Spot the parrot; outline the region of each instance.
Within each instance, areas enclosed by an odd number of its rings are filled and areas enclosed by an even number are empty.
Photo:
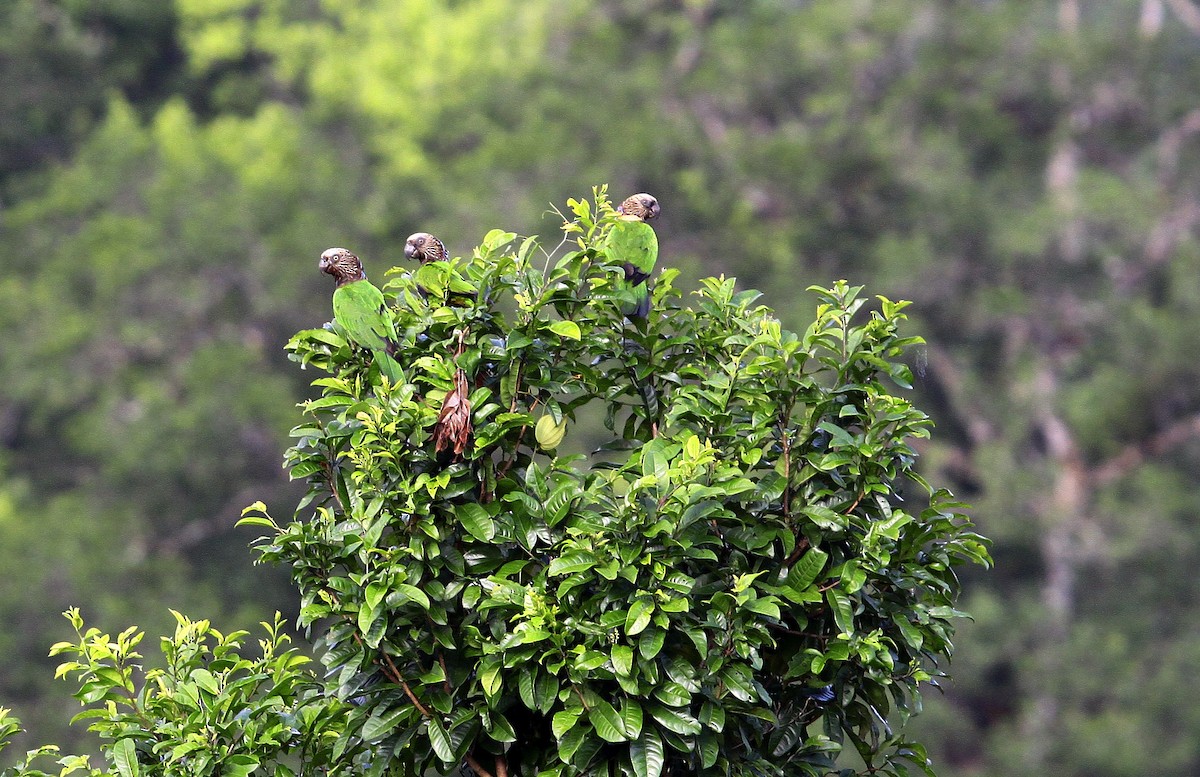
[[[331,248],[322,253],[318,268],[333,277],[336,282],[333,298],[334,319],[352,342],[372,352],[374,362],[391,383],[402,383],[404,378],[401,366],[394,358],[398,342],[398,337],[394,322],[387,312],[382,292],[368,281],[359,258],[345,248]]]
[[[419,232],[411,235],[407,238],[404,250],[405,258],[410,259],[416,259],[423,265],[437,261],[444,261],[450,258],[444,243],[436,237],[426,232]],[[464,298],[474,300],[477,296],[474,289],[459,278],[451,277],[449,281],[449,287],[446,291],[447,299],[454,297]],[[422,288],[422,293],[427,295],[429,290]]]
[[[407,238],[404,251],[405,257],[409,259],[417,259],[422,265],[429,262],[445,260],[449,258],[447,250],[443,242],[429,233],[419,232],[411,235]]]
[[[648,222],[659,215],[660,207],[656,198],[646,192],[629,196],[617,209],[619,216],[608,233],[605,248],[608,258],[623,264],[625,274],[624,285],[620,290],[628,289],[632,298],[622,305],[622,313],[631,319],[645,319],[649,313],[650,301],[650,291],[647,281],[654,268],[658,254],[658,242],[654,231]]]

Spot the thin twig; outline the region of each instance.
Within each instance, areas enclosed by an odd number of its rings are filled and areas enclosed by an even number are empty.
[[[444,688],[449,695],[453,693],[452,687],[449,682],[449,675],[443,655],[440,650],[438,653],[438,660],[444,675]]]
[[[384,671],[390,671],[390,678],[395,682],[401,685],[405,693],[424,718],[431,718],[432,716],[428,709],[419,701],[400,673],[390,656],[384,651],[379,651],[387,665]],[[364,645],[361,638],[356,632],[354,638],[360,646]]]

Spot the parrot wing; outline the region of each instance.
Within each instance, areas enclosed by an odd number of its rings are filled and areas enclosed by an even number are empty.
[[[398,339],[394,323],[387,311],[381,291],[366,280],[359,280],[338,287],[333,294],[334,319],[355,344],[372,351],[374,363],[393,385],[404,382],[403,369],[393,357],[396,351]]]
[[[337,322],[358,345],[373,350],[382,350],[390,354],[394,352],[398,338],[393,321],[387,313],[382,292],[368,281],[361,280],[345,284],[336,289],[333,296],[334,317]]]
[[[649,290],[645,283],[653,271],[658,257],[658,241],[653,228],[646,222],[633,218],[621,218],[614,223],[606,240],[606,252],[610,261],[623,265],[627,287],[632,293],[632,300],[622,308],[625,315],[645,318],[649,311]]]

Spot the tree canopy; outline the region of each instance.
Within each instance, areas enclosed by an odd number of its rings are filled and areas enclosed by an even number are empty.
[[[890,389],[911,386],[911,370],[896,358],[921,339],[898,334],[906,304],[882,298],[869,314],[860,287],[819,288],[816,319],[803,335],[787,331],[753,291],[736,292],[733,279],[702,280],[693,305],[681,302],[669,267],[656,278],[648,315],[626,318],[625,258],[610,235],[628,224],[599,188],[594,201],[572,199],[561,254],[540,251],[536,239],[492,229],[469,259],[436,260],[389,280],[380,313],[392,335],[386,362],[341,319],[297,334],[287,345],[296,362],[322,370],[286,458],[293,478],[309,484],[292,521],[279,524],[261,501],[245,509],[240,523],[268,530],[257,543],[262,559],[289,567],[300,596],[299,621],[325,670],[323,685],[281,634],[281,617],[266,622],[261,661],[243,657],[241,631],[228,635],[177,614],[175,636],[161,640],[166,668],[144,671],[136,627],[110,638],[68,610],[77,640],[57,643],[50,653],[69,656],[55,674],[77,678],[84,719],[103,740],[104,763],[118,774],[330,773],[379,775],[456,772],[465,762],[478,777],[521,775],[827,774],[850,745],[868,774],[931,773],[925,747],[903,731],[951,657],[960,565],[991,563],[986,546],[950,494],[916,474],[913,442],[928,435],[929,418]],[[581,413],[599,404],[609,438],[593,456],[558,454]],[[59,753],[45,746],[27,757],[26,765]]]

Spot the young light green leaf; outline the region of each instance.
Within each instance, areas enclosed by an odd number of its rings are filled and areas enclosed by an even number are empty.
[[[580,328],[575,322],[567,320],[560,320],[550,324],[549,328],[561,337],[577,341],[581,339],[582,335]]]
[[[645,599],[639,599],[634,601],[627,613],[625,628],[627,636],[634,636],[641,632],[649,625],[655,606],[653,602]]]
[[[111,750],[115,765],[121,777],[140,777],[140,766],[137,759],[135,744],[131,738],[124,738],[116,741],[112,746]]]

